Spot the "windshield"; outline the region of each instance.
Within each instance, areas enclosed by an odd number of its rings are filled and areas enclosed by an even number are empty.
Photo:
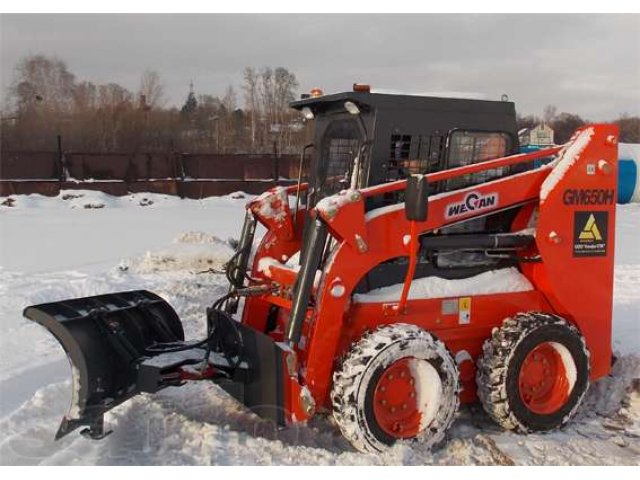
[[[320,194],[315,201],[349,187],[352,183],[351,178],[357,168],[355,164],[361,144],[361,134],[356,121],[352,119],[344,119],[340,120],[334,120],[326,127],[321,143],[315,188]]]

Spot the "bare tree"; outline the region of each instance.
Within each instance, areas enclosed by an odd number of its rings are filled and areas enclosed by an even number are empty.
[[[98,117],[100,121],[100,149],[104,151],[114,151],[124,148],[124,143],[121,138],[126,114],[133,109],[133,94],[125,88],[115,83],[98,86]]]
[[[253,151],[256,147],[256,135],[258,126],[259,106],[259,95],[258,88],[259,78],[254,68],[250,67],[246,67],[243,72],[244,82],[243,88],[245,97],[245,104],[246,108],[249,112],[250,117],[251,137],[251,145]]]
[[[233,119],[232,115],[236,108],[236,96],[234,88],[229,84],[226,89],[218,111],[217,120],[215,125],[216,129],[216,138],[217,150],[225,153],[232,149],[235,143],[233,123]]]
[[[557,107],[554,105],[548,105],[544,107],[543,112],[543,119],[544,123],[549,124],[553,122],[557,115]]]
[[[99,108],[112,110],[125,108],[133,106],[133,96],[130,91],[116,83],[110,83],[105,85],[100,85],[98,88],[98,104]]]
[[[562,144],[568,141],[573,133],[579,128],[590,122],[583,119],[578,115],[565,112],[563,112],[556,116],[550,126],[554,131],[554,141],[558,144]]]
[[[44,109],[55,112],[69,112],[73,106],[73,96],[75,85],[75,77],[68,69],[66,63],[59,59],[47,57],[43,55],[34,55],[22,59],[16,67],[13,84],[10,89],[9,95],[17,110],[22,113],[31,111],[35,108]]]
[[[290,111],[289,107],[289,103],[295,100],[295,92],[299,85],[295,75],[282,67],[276,68],[274,77],[275,81],[275,99],[276,109],[279,121],[283,122]]]
[[[97,108],[98,92],[98,87],[91,82],[84,81],[76,85],[73,93],[74,103],[74,110],[77,112],[85,112]]]
[[[222,104],[229,113],[234,111],[237,106],[237,102],[235,90],[232,85],[228,85],[225,91],[225,94],[222,99]]]
[[[523,116],[519,114],[516,116],[516,120],[518,131],[524,128],[531,129],[541,123],[541,119],[539,117],[532,115]]]
[[[144,106],[150,109],[161,108],[165,106],[164,90],[164,86],[161,81],[159,75],[156,71],[146,70],[141,77],[139,95],[141,102],[144,100]]]
[[[274,79],[273,71],[270,67],[266,67],[261,70],[260,75],[259,94],[260,92],[260,102],[262,105],[262,122],[263,144],[270,138],[270,134],[274,126],[275,122]]]
[[[248,67],[244,69],[244,83],[243,88],[245,96],[245,105],[249,115],[251,127],[251,145],[253,150],[271,150],[274,142],[279,151],[290,143],[291,135],[290,123],[296,115],[290,111],[289,104],[295,97],[295,92],[298,87],[298,83],[294,74],[282,67],[273,68],[269,67],[262,68],[258,74],[254,68]]]
[[[620,141],[627,143],[640,143],[640,117],[635,116],[635,117],[630,116],[626,113],[624,113],[614,122],[620,127]]]
[[[294,74],[282,67],[278,67],[275,71],[274,76],[274,93],[275,115],[275,122],[279,127],[277,133],[278,150],[282,151],[284,147],[289,146],[291,139],[291,125],[295,116],[289,107],[289,103],[295,99],[295,92],[299,85]]]

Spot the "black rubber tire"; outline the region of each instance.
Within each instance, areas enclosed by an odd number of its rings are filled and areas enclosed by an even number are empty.
[[[354,345],[343,360],[340,367],[334,374],[331,396],[334,418],[342,433],[356,449],[362,452],[382,452],[398,441],[383,431],[378,424],[373,413],[373,393],[378,380],[384,371],[391,363],[409,356],[428,361],[435,369],[440,378],[442,387],[439,407],[432,421],[415,438],[404,441],[417,442],[429,448],[441,442],[454,419],[459,403],[459,384],[457,367],[455,361],[445,345],[426,331],[414,325],[404,324],[395,324],[382,327],[366,334]]]
[[[505,320],[500,328],[495,328],[490,339],[483,344],[483,354],[479,357],[476,378],[478,388],[477,392],[484,409],[490,417],[505,429],[518,431],[522,433],[553,430],[564,426],[576,412],[588,388],[590,367],[589,354],[584,339],[576,327],[558,316],[541,313],[521,313]],[[566,403],[558,410],[549,414],[539,414],[530,410],[520,398],[518,380],[520,369],[525,358],[536,346],[544,342],[553,342],[561,344],[568,350],[575,365],[575,381]]]

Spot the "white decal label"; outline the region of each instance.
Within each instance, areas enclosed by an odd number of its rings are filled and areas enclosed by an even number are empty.
[[[445,218],[452,218],[464,215],[473,212],[478,212],[491,209],[498,205],[498,193],[495,192],[484,195],[478,192],[471,192],[466,195],[462,201],[447,205],[445,213]]]

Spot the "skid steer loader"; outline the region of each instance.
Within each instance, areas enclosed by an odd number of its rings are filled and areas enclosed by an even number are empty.
[[[611,361],[611,326],[618,129],[610,124],[582,127],[566,145],[519,155],[513,103],[504,102],[378,94],[356,85],[353,91],[325,96],[319,92],[291,104],[314,124],[314,140],[302,151],[300,171],[309,170],[308,181],[271,189],[249,202],[237,250],[227,266],[228,293],[206,309],[206,334],[200,341],[185,341],[180,319],[167,301],[148,291],[131,291],[30,306],[23,315],[47,328],[59,341],[70,359],[73,375],[73,400],[57,434],[57,439],[83,425],[83,435],[96,439],[106,436],[103,414],[135,395],[195,381],[213,381],[254,412],[282,426],[305,421],[318,412],[331,412],[343,435],[360,451],[381,451],[401,439],[431,446],[443,440],[460,403],[480,401],[489,415],[503,427],[521,432],[549,430],[563,426],[576,410],[590,382],[609,373]],[[267,231],[255,247],[257,223]]]

